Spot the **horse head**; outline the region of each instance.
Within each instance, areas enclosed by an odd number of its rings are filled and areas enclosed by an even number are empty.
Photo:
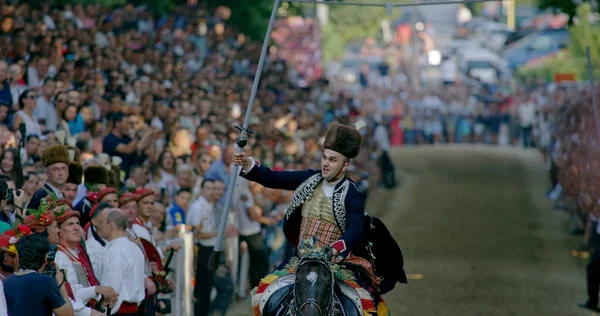
[[[297,268],[294,292],[296,311],[296,315],[311,316],[322,316],[329,315],[332,309],[334,300],[334,278],[332,270],[331,261],[333,253],[331,247],[323,247],[303,254]]]

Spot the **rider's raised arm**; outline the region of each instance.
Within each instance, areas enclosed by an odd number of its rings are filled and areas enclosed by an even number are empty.
[[[240,175],[250,181],[256,182],[267,188],[286,190],[294,190],[299,186],[307,179],[311,176],[319,172],[319,171],[311,169],[298,171],[275,171],[257,162],[254,158],[250,157],[252,163],[249,170],[241,170]]]
[[[346,211],[346,224],[344,232],[338,241],[333,243],[332,247],[339,251],[341,255],[345,258],[362,239],[363,235],[365,215],[365,201],[364,196],[360,190],[352,183],[349,188],[348,195],[345,205]]]

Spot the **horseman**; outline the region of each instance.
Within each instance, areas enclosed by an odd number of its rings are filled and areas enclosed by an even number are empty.
[[[358,156],[362,142],[362,136],[355,128],[334,123],[329,128],[324,141],[324,148],[320,170],[286,171],[274,171],[242,153],[235,153],[233,163],[242,167],[241,176],[269,188],[276,189],[295,190],[294,195],[285,215],[284,231],[288,241],[296,247],[309,240],[315,240],[318,247],[331,246],[333,254],[332,262],[342,265],[345,273],[335,274],[349,276],[343,281],[354,289],[361,302],[362,314],[387,314],[388,310],[380,295],[381,277],[389,278],[393,289],[393,284],[407,281],[398,261],[395,275],[376,275],[372,265],[377,264],[374,256],[367,258],[355,255],[363,252],[366,234],[372,224],[365,214],[365,198],[352,180],[345,175],[352,159]],[[272,295],[280,289],[274,288],[264,291],[278,278],[287,272],[294,273],[299,258],[294,257],[284,261],[274,273],[264,278],[255,290],[252,303],[256,315],[263,314],[266,300],[271,304],[283,306],[292,295]],[[401,254],[397,245],[383,226],[385,236],[382,248],[389,247],[392,251],[391,255],[398,255],[401,261]],[[377,220],[376,226],[382,226],[381,222]]]

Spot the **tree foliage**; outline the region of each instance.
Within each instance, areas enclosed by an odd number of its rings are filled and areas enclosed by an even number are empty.
[[[396,8],[392,11],[392,16],[388,16],[387,9],[380,7],[352,6],[339,5],[330,5],[329,12],[329,23],[322,29],[322,46],[324,63],[326,63],[335,58],[343,56],[345,47],[348,43],[358,40],[362,40],[369,37],[381,38],[381,21],[387,19],[391,24],[400,14],[400,9]],[[365,3],[374,2],[369,0],[355,0],[352,2],[360,2]]]
[[[552,9],[556,11],[561,12],[569,16],[569,25],[573,25],[573,19],[577,14],[577,3],[572,0],[539,0],[539,5],[540,9]],[[587,2],[590,0],[581,0]]]
[[[540,75],[550,79],[555,73],[575,73],[578,79],[588,80],[589,76],[587,65],[587,60],[585,52],[586,47],[589,46],[594,73],[595,77],[600,75],[600,25],[590,24],[588,17],[592,10],[590,3],[583,3],[576,8],[576,16],[578,19],[578,23],[569,27],[570,41],[566,54],[561,54],[547,61],[540,67],[521,71],[521,75],[532,76]]]
[[[222,5],[232,9],[232,14],[229,23],[237,27],[244,34],[255,40],[263,40],[265,36],[274,2],[273,0],[268,1],[262,0],[208,0],[207,2],[208,8],[213,8]]]

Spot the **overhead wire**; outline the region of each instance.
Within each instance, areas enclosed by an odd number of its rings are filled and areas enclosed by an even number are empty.
[[[343,2],[327,0],[320,1],[316,0],[282,0],[282,2],[295,3],[308,3],[315,4],[338,5],[365,6],[376,7],[392,8],[399,7],[422,6],[434,5],[457,4],[479,3],[488,2],[495,2],[498,0],[451,0],[445,1],[441,0],[435,1],[418,1],[403,3],[397,3],[365,2],[351,2],[343,1]],[[514,0],[508,0],[511,1],[516,1]]]

